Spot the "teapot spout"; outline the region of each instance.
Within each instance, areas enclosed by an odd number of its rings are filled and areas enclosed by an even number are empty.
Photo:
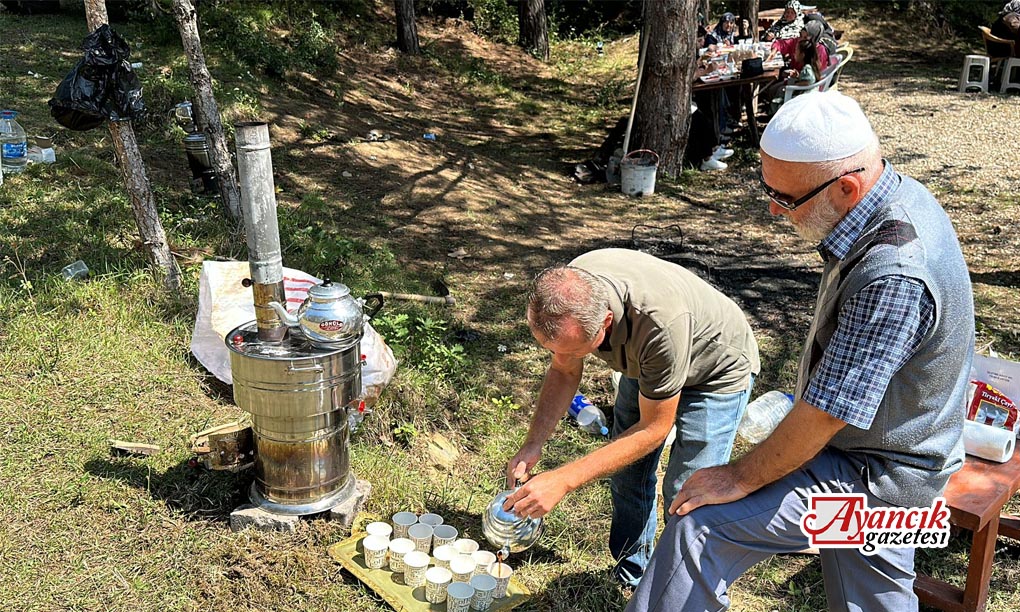
[[[297,327],[299,324],[298,319],[293,315],[289,313],[283,305],[275,301],[270,301],[267,305],[274,309],[282,321],[289,327]]]

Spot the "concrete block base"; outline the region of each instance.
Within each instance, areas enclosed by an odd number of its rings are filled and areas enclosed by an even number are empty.
[[[371,492],[372,486],[368,481],[357,479],[354,494],[344,502],[332,508],[329,512],[330,520],[340,523],[346,528],[350,528],[357,514],[363,507]]]
[[[250,527],[262,531],[272,531],[295,532],[300,522],[300,516],[290,516],[270,513],[258,507],[247,504],[239,507],[232,512],[230,516],[231,530],[235,532]]]

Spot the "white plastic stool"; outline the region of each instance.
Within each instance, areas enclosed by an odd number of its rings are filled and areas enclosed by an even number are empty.
[[[988,93],[988,88],[990,69],[990,58],[982,55],[966,55],[959,82],[959,91],[964,92],[973,87],[979,88],[981,92]],[[977,67],[981,69],[981,76],[979,80],[971,80],[971,73],[973,67]]]
[[[1014,68],[1020,70],[1020,58],[1008,58],[1002,68],[1002,72],[1000,89],[1000,93],[1004,93],[1011,89],[1015,89],[1020,90],[1020,74],[1015,81],[1012,78]]]

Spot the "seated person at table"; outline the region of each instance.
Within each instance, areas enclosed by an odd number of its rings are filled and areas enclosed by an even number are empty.
[[[768,41],[777,40],[796,39],[804,26],[804,16],[802,11],[800,2],[797,0],[790,0],[786,5],[783,15],[771,26],[766,30],[763,36],[763,40]]]
[[[774,41],[769,55],[766,59],[766,63],[771,61],[780,54],[787,65],[797,70],[803,67],[803,63],[799,63],[796,57],[796,50],[800,40],[809,39],[817,46],[822,67],[826,67],[838,61],[838,57],[830,54],[826,45],[823,41],[824,31],[822,24],[816,21],[809,21],[795,39],[787,39]]]
[[[827,23],[822,14],[817,12],[804,16],[805,27],[813,21],[818,22],[822,27],[822,32],[820,41],[825,48],[830,57],[834,56],[838,45],[835,38],[835,32],[831,26]]]
[[[829,65],[829,58],[824,46],[819,42],[823,31],[821,26],[816,20],[807,23],[796,42],[792,55],[787,61],[788,67],[784,72],[786,79],[775,82],[764,88],[760,98],[769,102],[769,116],[773,115],[783,102],[786,86],[790,84],[801,85],[809,85],[822,78],[822,74]]]
[[[990,28],[991,34],[997,37],[1008,40],[1014,41],[1013,51],[1014,55],[1020,57],[1020,0],[1012,0],[1002,7],[1004,8],[1000,11],[999,16]],[[1008,55],[1007,50],[1003,50],[1002,56]],[[1000,55],[994,52],[993,48],[988,49],[995,55]]]
[[[722,16],[714,29],[705,36],[705,46],[714,45],[735,45],[736,24],[735,17],[732,13],[726,12]]]
[[[700,110],[702,115],[712,120],[713,146],[722,145],[729,141],[732,130],[727,130],[727,101],[723,89],[713,89],[709,91],[694,91],[692,97],[692,101]],[[694,80],[696,84],[701,77],[712,73],[717,54],[713,46],[708,46],[708,50],[698,61],[694,75]],[[697,44],[699,48],[704,48],[705,40],[699,37]],[[704,168],[708,169],[722,169],[720,168]]]
[[[712,49],[717,46],[726,45],[734,46],[737,33],[736,18],[731,12],[725,12],[713,30],[707,33],[703,44],[698,44],[699,48],[706,47]],[[725,135],[732,135],[732,126],[739,126],[739,114],[738,91],[734,88],[727,88],[722,91],[718,116],[720,132]]]
[[[711,116],[701,111],[697,104],[692,102],[692,111],[687,146],[685,150],[685,160],[700,171],[725,170],[728,166],[722,161],[732,156],[734,151],[719,145]]]
[[[818,21],[812,21],[807,23],[799,35],[793,54],[791,56],[789,63],[790,68],[800,71],[806,64],[806,62],[798,58],[796,51],[799,46],[806,41],[815,48],[822,71],[833,63],[826,47],[822,41],[823,33],[824,35],[823,27]],[[821,72],[817,72],[816,76],[820,77]]]
[[[721,161],[732,156],[735,151],[722,146],[718,118],[720,107],[721,89],[696,93],[692,96],[691,115],[687,146],[685,150],[685,159],[694,167],[702,171],[721,170],[726,169],[728,165]],[[695,81],[711,71],[711,66],[700,62],[694,73]]]
[[[801,38],[798,43],[791,67],[784,72],[788,75],[786,80],[779,83],[777,87],[770,87],[765,90],[773,95],[770,99],[770,115],[774,115],[784,101],[786,86],[790,84],[800,86],[813,84],[818,81],[824,69],[818,53],[820,45],[812,43],[811,38]],[[794,68],[795,63],[800,68]]]

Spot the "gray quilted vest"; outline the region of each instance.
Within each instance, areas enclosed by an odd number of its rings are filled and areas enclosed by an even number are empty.
[[[846,451],[851,458],[860,463],[871,493],[891,504],[902,506],[927,506],[943,491],[950,475],[961,468],[964,455],[962,440],[964,394],[969,377],[975,339],[973,303],[969,274],[950,220],[933,196],[918,182],[903,176],[899,185],[878,207],[844,260],[830,257],[824,269],[813,321],[799,367],[797,397],[801,396],[836,328],[839,311],[843,304],[868,284],[886,275],[903,275],[923,282],[935,300],[935,323],[914,354],[892,378],[870,429],[864,430],[848,424],[831,441],[829,446]]]

